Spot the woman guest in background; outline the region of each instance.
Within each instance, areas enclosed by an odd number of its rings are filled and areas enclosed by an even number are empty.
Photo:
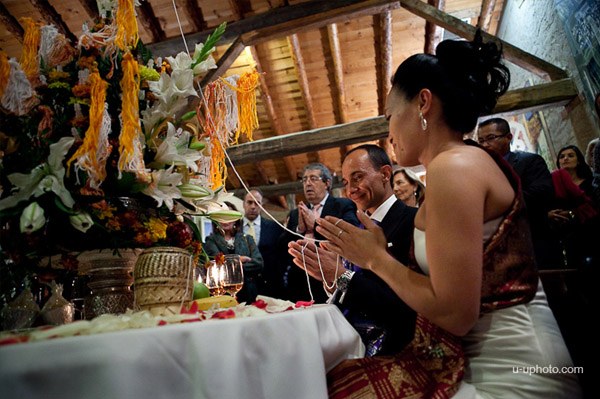
[[[579,398],[581,394],[576,375],[548,372],[548,367],[572,366],[570,357],[538,280],[524,206],[517,178],[504,160],[462,140],[463,134],[473,131],[479,116],[492,112],[499,96],[507,90],[510,78],[508,69],[500,63],[501,53],[495,43],[482,43],[479,31],[473,42],[445,40],[437,46],[436,55],[420,54],[407,58],[395,73],[386,105],[390,139],[400,165],[425,165],[427,172],[427,195],[415,218],[414,245],[416,262],[424,274],[420,274],[389,256],[383,232],[363,213],[359,212],[359,219],[366,228],[362,230],[332,217],[320,218],[317,230],[328,239],[322,245],[381,277],[418,314],[415,338],[404,351],[393,357],[346,360],[328,374],[330,397],[393,397],[528,398]]]
[[[252,236],[244,235],[241,225],[241,219],[234,222],[220,224],[213,222],[213,232],[207,237],[204,245],[204,249],[209,256],[215,256],[220,253],[227,254],[238,254],[243,264],[244,280],[243,288],[238,292],[237,297],[238,302],[246,302],[250,303],[254,301],[258,292],[258,288],[257,284],[261,276],[260,275],[263,269],[263,259]],[[225,204],[232,210],[238,210],[232,203],[225,201]]]
[[[594,197],[594,191],[592,183],[593,174],[590,167],[585,161],[584,156],[577,146],[570,145],[561,149],[557,156],[557,165],[558,169],[552,172],[552,176],[555,192],[555,207],[548,214],[553,227],[562,243],[566,257],[567,267],[578,268],[600,263],[597,238],[600,227],[600,211],[598,207],[598,199]]]
[[[406,168],[399,168],[394,170],[393,177],[393,190],[397,198],[404,202],[406,205],[418,208],[424,201],[425,193],[425,187],[415,172]]]

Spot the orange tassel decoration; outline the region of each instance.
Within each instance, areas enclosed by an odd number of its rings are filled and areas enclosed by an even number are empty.
[[[72,162],[76,160],[77,167],[86,171],[90,179],[89,185],[97,190],[106,177],[106,163],[109,153],[108,132],[101,136],[101,130],[103,122],[106,97],[106,91],[109,84],[101,78],[97,70],[90,75],[90,97],[89,126],[85,134],[83,143],[72,156],[67,163],[67,169],[69,169]]]
[[[8,84],[9,79],[10,75],[10,65],[8,61],[8,57],[5,52],[0,50],[0,101],[2,98],[5,90]]]
[[[137,21],[134,6],[134,0],[118,0],[118,7],[116,15],[116,19],[117,31],[115,41],[116,45],[123,51],[126,51],[129,46],[136,47],[139,39],[139,35]]]
[[[215,190],[225,185],[227,175],[227,171],[224,148],[227,144],[227,132],[225,126],[226,111],[224,98],[225,94],[224,89],[220,81],[214,81],[206,86],[203,93],[206,102],[200,105],[197,112],[198,118],[203,131],[203,135],[209,137],[211,158],[209,179],[211,184],[211,188]],[[201,111],[204,105],[204,112]]]
[[[139,107],[138,96],[140,85],[140,80],[138,64],[130,53],[126,53],[123,57],[122,64],[123,76],[121,81],[122,103],[121,119],[122,127],[119,139],[119,151],[120,155],[118,164],[119,176],[124,171],[134,172],[139,180],[146,182],[150,181],[150,177],[145,169],[143,157],[142,138],[142,133],[139,118]]]
[[[259,127],[256,104],[256,88],[259,82],[259,76],[258,72],[254,71],[252,72],[247,72],[241,75],[238,81],[237,88],[238,109],[239,119],[239,126],[235,141],[236,141],[240,134],[244,134],[251,142],[253,139],[253,131]]]
[[[24,72],[30,81],[35,80],[38,74],[39,67],[38,54],[38,50],[41,39],[40,25],[27,16],[19,20],[24,27],[25,35],[24,33],[22,55],[20,63]]]

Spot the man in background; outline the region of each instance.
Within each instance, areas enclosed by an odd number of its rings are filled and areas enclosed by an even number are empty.
[[[282,227],[274,221],[261,217],[261,208],[263,200],[263,193],[258,189],[253,189],[244,196],[243,203],[244,212],[243,225],[243,229],[244,233],[253,237],[263,258],[264,266],[261,280],[258,288],[259,294],[275,297],[279,296],[281,291],[281,287],[277,264],[278,259],[277,254],[277,243],[279,238],[283,231]]]
[[[316,256],[315,247],[309,244],[304,251],[304,260],[301,253],[304,242],[295,242],[290,244],[290,252],[294,257],[294,263],[302,269],[306,266],[309,274],[322,281],[321,268],[327,284],[333,292],[332,302],[336,304],[359,333],[365,345],[368,356],[392,354],[401,351],[408,342],[413,338],[416,315],[383,280],[372,272],[344,262],[345,269],[341,267],[341,262],[334,253],[319,249],[319,263]],[[342,165],[342,175],[347,197],[353,201],[357,207],[368,214],[382,229],[388,242],[388,251],[403,264],[409,264],[409,252],[414,225],[414,219],[417,209],[406,205],[395,196],[392,187],[392,167],[389,157],[382,148],[369,144],[354,148],[347,153]]]
[[[315,232],[316,218],[329,215],[343,219],[354,225],[359,224],[356,214],[356,207],[353,202],[346,198],[336,198],[330,194],[333,182],[332,174],[326,166],[320,163],[312,163],[305,166],[302,179],[304,195],[307,202],[300,202],[297,208],[291,211],[288,217],[287,229],[312,239],[323,240],[323,236]],[[284,291],[282,297],[291,301],[310,300],[310,291],[316,303],[326,303],[328,296],[321,282],[311,277],[309,278],[311,290],[308,289],[307,280],[304,272],[293,265],[292,259],[287,253],[287,244],[300,238],[300,237],[285,231],[280,238],[279,246],[284,260],[282,270]]]
[[[510,151],[512,136],[508,122],[502,118],[491,118],[480,123],[477,132],[478,141],[483,147],[500,155],[512,166],[516,173],[520,177],[525,204],[527,209],[536,261],[538,268],[542,269],[559,268],[563,266],[559,246],[551,232],[547,214],[551,207],[554,196],[554,190],[551,176],[548,168],[543,158],[538,154],[520,151]]]

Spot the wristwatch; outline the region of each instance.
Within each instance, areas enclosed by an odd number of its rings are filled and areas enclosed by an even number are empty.
[[[350,270],[346,270],[342,275],[340,275],[336,281],[337,289],[343,293],[347,291],[349,284],[355,272]]]

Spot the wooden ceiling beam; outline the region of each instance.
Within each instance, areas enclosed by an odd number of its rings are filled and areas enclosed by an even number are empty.
[[[489,32],[490,27],[494,9],[496,5],[496,0],[483,0],[482,3],[480,15],[477,24],[480,28],[486,32]]]
[[[545,79],[557,80],[569,77],[565,71],[546,61],[522,50],[500,39],[485,32],[481,32],[483,37],[487,41],[494,41],[502,45],[504,58],[509,61]],[[473,39],[477,28],[463,22],[459,19],[454,17],[418,0],[400,0],[402,6],[411,12],[427,20],[436,24],[453,33],[469,40]]]
[[[252,45],[278,37],[288,36],[293,33],[322,27],[334,22],[346,21],[365,15],[372,15],[387,10],[399,8],[398,0],[393,1],[389,0],[339,0],[335,2],[314,1],[290,6],[281,7],[228,24],[227,30],[221,38],[221,42],[230,42],[239,36],[243,34],[245,45]],[[147,45],[155,55],[170,55],[176,52],[183,51],[183,46],[180,39],[171,39]],[[213,30],[187,35],[188,44],[193,45],[198,42],[204,42],[206,38]]]
[[[340,146],[377,140],[386,137],[388,133],[388,124],[384,115],[355,122],[285,135],[233,146],[228,149],[228,154],[236,164],[254,162],[258,159],[268,159],[313,151],[317,149],[332,148]],[[540,109],[551,106],[564,105],[579,94],[573,81],[569,78],[510,91],[500,98],[492,114],[523,112],[527,110]]]
[[[202,31],[207,29],[207,26],[201,7],[199,7],[196,0],[185,0],[184,5],[186,14],[192,22],[197,32],[198,31]]]
[[[62,33],[67,39],[73,43],[77,43],[78,41],[77,37],[73,34],[60,15],[56,10],[49,2],[48,0],[29,0],[32,5],[37,9],[46,23],[55,25],[60,33]]]
[[[96,0],[79,0],[79,2],[85,10],[91,20],[95,19],[99,17],[99,12]]]
[[[429,21],[427,21],[425,25],[425,39],[424,52],[427,54],[435,54],[435,49],[442,40],[444,29]],[[428,4],[437,9],[443,11],[445,10],[445,0],[428,0]]]
[[[393,74],[393,55],[392,32],[392,15],[390,10],[375,16],[375,26],[377,26],[378,38],[378,57],[380,61],[377,72],[379,76],[378,80],[378,115],[385,115],[385,103],[387,95],[391,88],[391,82]],[[379,146],[383,148],[390,157],[394,157],[394,153],[390,142],[387,137],[379,140]]]
[[[6,28],[9,32],[15,35],[19,42],[23,43],[24,34],[24,30],[17,20],[6,8],[3,3],[0,2],[0,21]]]
[[[159,22],[149,1],[142,1],[138,9],[140,12],[137,16],[140,21],[145,28],[150,31],[154,42],[164,41],[166,39],[166,35]]]
[[[310,130],[318,128],[314,111],[313,102],[307,77],[305,65],[297,34],[293,34],[288,37],[288,45],[290,48],[298,82],[306,113],[306,117],[308,124]],[[320,153],[318,152],[309,155],[309,157],[316,157],[319,163],[323,163],[324,159]],[[284,132],[280,132],[277,134],[281,134]]]
[[[337,25],[335,22],[331,24],[327,25],[327,33],[330,51],[332,57],[334,73],[335,101],[335,107],[336,111],[334,114],[339,116],[338,124],[344,124],[348,122],[348,119],[346,105],[346,98],[344,80],[343,64],[339,40]],[[340,146],[339,150],[341,158],[343,158],[348,150],[346,146]]]

